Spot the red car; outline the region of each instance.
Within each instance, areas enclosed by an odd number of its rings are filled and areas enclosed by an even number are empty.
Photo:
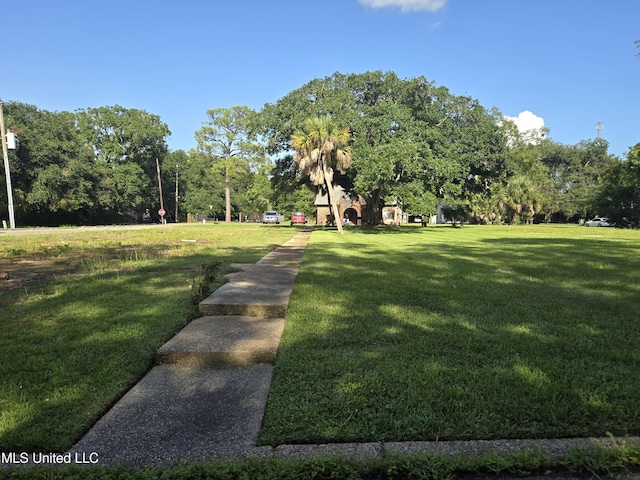
[[[306,224],[307,220],[305,214],[302,212],[293,212],[291,216],[291,223],[292,225],[297,224]]]

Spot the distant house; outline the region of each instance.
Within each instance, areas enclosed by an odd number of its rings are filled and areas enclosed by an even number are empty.
[[[398,225],[402,224],[407,223],[408,216],[404,214],[400,206],[395,202],[392,204],[388,204],[383,207],[382,212],[382,220],[385,225]]]
[[[370,223],[368,216],[367,204],[363,197],[359,196],[355,199],[350,198],[344,191],[343,187],[338,185],[334,187],[335,196],[338,200],[338,208],[344,225],[362,225]],[[333,224],[333,215],[326,192],[319,191],[316,196],[314,203],[316,207],[316,225],[328,225]],[[394,202],[386,204],[382,209],[382,222],[386,225],[399,225],[409,223],[409,215],[402,210],[401,206]],[[423,222],[430,224],[445,224],[454,222],[449,216],[451,206],[445,203],[438,203],[436,213],[428,216],[422,216]]]
[[[452,205],[445,203],[438,204],[434,222],[432,223],[441,224],[452,223],[452,218],[448,215],[450,215],[449,211]]]
[[[366,204],[363,198],[359,197],[355,200],[351,199],[344,191],[343,187],[339,186],[334,186],[334,197],[338,199],[338,208],[344,224],[363,225],[363,208]],[[319,191],[316,196],[314,203],[316,207],[316,225],[327,225],[333,223],[333,214],[328,197],[327,192]]]
[[[452,219],[448,217],[449,212],[447,211],[452,207],[448,204],[444,203],[439,203],[437,206],[436,213],[426,216],[422,216],[422,224],[443,224],[452,223]]]
[[[352,199],[346,194],[341,186],[334,187],[335,196],[338,200],[338,209],[341,217],[345,225],[362,225],[370,222],[369,220],[366,208],[366,201],[360,196],[356,199]],[[317,195],[314,203],[316,207],[316,225],[327,225],[333,223],[333,214],[327,193],[320,191]],[[397,204],[387,205],[382,209],[382,219],[384,224],[391,225],[398,225],[402,223],[406,223],[406,216]]]

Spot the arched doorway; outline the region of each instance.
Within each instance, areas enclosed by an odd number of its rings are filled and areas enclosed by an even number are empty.
[[[356,225],[358,224],[358,212],[353,208],[347,208],[344,213],[344,222],[345,224]]]

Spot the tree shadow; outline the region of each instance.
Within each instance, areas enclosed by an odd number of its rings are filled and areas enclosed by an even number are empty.
[[[234,262],[254,262],[263,255],[265,247],[240,247],[226,248],[213,255],[208,251],[195,251],[178,257],[168,258],[156,250],[152,257],[147,244],[132,244],[121,250],[101,247],[86,251],[87,258],[95,259],[78,265],[74,275],[65,275],[18,295],[4,295],[2,325],[4,332],[0,350],[0,361],[3,373],[0,377],[0,406],[7,419],[0,434],[0,451],[65,451],[152,367],[157,350],[193,317],[192,297],[204,267],[214,260],[224,265]]]
[[[335,243],[318,241],[308,245],[292,298],[276,366],[261,442],[267,444],[320,442],[493,439],[498,438],[545,438],[637,434],[640,430],[640,381],[638,377],[640,328],[633,312],[638,299],[638,284],[631,281],[640,266],[636,247],[605,240],[542,238],[489,238],[474,242],[428,244],[417,242],[406,248],[381,248],[353,238],[338,251]],[[326,261],[328,253],[339,256],[339,261]]]

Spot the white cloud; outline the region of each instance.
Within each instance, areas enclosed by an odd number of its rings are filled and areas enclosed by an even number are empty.
[[[521,135],[521,139],[526,143],[533,144],[537,144],[545,138],[547,132],[544,126],[544,119],[529,111],[523,111],[516,117],[505,116],[504,118],[514,123]]]
[[[506,117],[507,119],[512,121],[518,128],[519,131],[523,133],[527,132],[531,130],[538,130],[544,128],[544,119],[540,117],[529,111],[525,110],[516,117]]]
[[[406,12],[424,10],[434,12],[444,7],[448,0],[357,0],[363,5],[375,8],[380,8],[395,7],[400,8],[401,12]]]

